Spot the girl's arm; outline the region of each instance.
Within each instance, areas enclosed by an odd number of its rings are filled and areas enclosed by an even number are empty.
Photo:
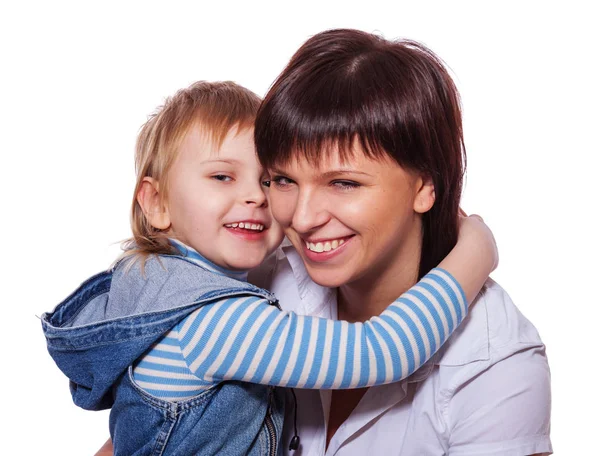
[[[410,375],[427,361],[443,344],[466,316],[469,302],[473,300],[498,261],[495,243],[490,231],[478,217],[463,218],[458,244],[438,267],[434,269],[387,308],[382,314],[363,323],[350,323],[283,312],[258,297],[232,298],[202,307],[185,319],[170,335],[167,345],[178,344],[189,369],[208,386],[226,380],[235,380],[280,386],[321,389],[339,389],[363,387],[398,381]],[[153,356],[168,347],[159,345],[153,349]]]

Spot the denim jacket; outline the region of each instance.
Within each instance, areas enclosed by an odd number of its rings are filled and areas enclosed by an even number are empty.
[[[189,314],[203,305],[225,297],[252,295],[277,303],[272,294],[253,285],[211,272],[182,256],[161,255],[147,260],[143,273],[138,263],[129,268],[122,261],[112,270],[91,277],[53,311],[42,315],[42,325],[50,354],[63,372],[69,377],[72,396],[76,405],[89,410],[111,409],[109,425],[115,455],[242,455],[275,455],[280,453],[280,440],[285,400],[272,387],[240,382],[223,382],[191,399],[178,402],[168,402],[152,396],[133,381],[132,365],[160,338]]]

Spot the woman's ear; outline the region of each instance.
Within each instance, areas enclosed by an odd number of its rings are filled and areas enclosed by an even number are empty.
[[[422,176],[417,179],[416,185],[417,187],[417,192],[414,201],[414,208],[415,212],[422,214],[428,212],[432,207],[435,202],[435,188],[432,180],[430,177]]]
[[[150,177],[144,177],[136,197],[137,201],[149,223],[155,228],[161,230],[167,230],[171,225],[168,209],[161,200],[158,181]]]

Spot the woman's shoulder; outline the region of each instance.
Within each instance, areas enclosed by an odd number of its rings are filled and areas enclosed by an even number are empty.
[[[477,362],[483,362],[491,365],[505,358],[528,348],[543,347],[543,343],[534,325],[521,313],[508,294],[499,284],[490,279],[486,284],[486,288],[476,299],[464,321],[440,351],[436,358],[436,364],[443,366],[459,366]]]
[[[466,454],[492,453],[497,454],[507,454],[507,448],[517,454],[533,454],[550,452],[552,447],[549,440],[551,392],[550,373],[544,345],[534,325],[519,311],[506,291],[495,282],[489,281],[487,288],[477,299],[468,317],[440,352],[437,360],[438,368],[431,383],[439,393],[436,397],[445,398],[437,405],[443,409],[448,428],[452,429],[451,440],[453,448],[461,449]]]
[[[433,364],[437,365],[441,382],[438,386],[448,398],[462,389],[462,396],[469,396],[470,392],[481,388],[493,390],[500,384],[509,392],[513,388],[520,389],[524,382],[531,384],[548,384],[549,391],[549,368],[544,345],[534,325],[519,310],[507,292],[498,284],[490,279],[486,285],[486,289],[477,298],[464,321],[433,359]]]
[[[487,314],[487,326],[489,333],[489,342],[492,355],[497,356],[505,350],[505,346],[510,351],[510,347],[539,346],[543,344],[538,332],[533,323],[522,314],[509,295],[500,285],[490,279],[488,282],[487,290],[482,294],[481,298],[485,306]]]
[[[480,407],[481,411],[490,405],[489,400],[501,398],[504,402],[496,404],[492,415],[506,418],[513,413],[521,413],[533,422],[540,422],[544,425],[549,419],[550,389],[550,374],[545,347],[535,327],[519,310],[508,294],[499,284],[491,280],[473,305],[469,315],[436,356],[433,363],[438,366],[437,374],[440,381],[437,387],[448,400],[447,404],[454,405],[448,412],[453,421],[462,423],[466,409],[476,413],[474,408]],[[523,401],[530,403],[531,409],[526,412],[521,410]],[[511,401],[512,397],[521,399]]]

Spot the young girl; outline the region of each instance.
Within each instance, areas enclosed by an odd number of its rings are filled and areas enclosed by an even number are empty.
[[[273,295],[246,282],[247,271],[258,266],[282,241],[282,231],[272,219],[264,191],[269,182],[255,156],[253,141],[253,120],[261,100],[251,92],[235,84],[199,82],[177,93],[145,124],[138,138],[136,155],[137,181],[132,211],[133,236],[123,257],[113,269],[90,278],[52,312],[43,315],[42,322],[50,354],[69,378],[74,402],[83,408],[95,410],[111,407],[110,430],[116,456],[140,454],[276,454],[281,433],[284,398],[273,386],[338,389],[363,387],[402,380],[424,364],[442,345],[465,317],[469,305],[496,264],[495,244],[488,228],[474,217],[463,220],[459,241],[444,261],[388,307],[380,316],[359,324],[282,313]],[[309,244],[306,248],[323,255],[343,247],[348,238]],[[298,448],[297,435],[290,446]]]

